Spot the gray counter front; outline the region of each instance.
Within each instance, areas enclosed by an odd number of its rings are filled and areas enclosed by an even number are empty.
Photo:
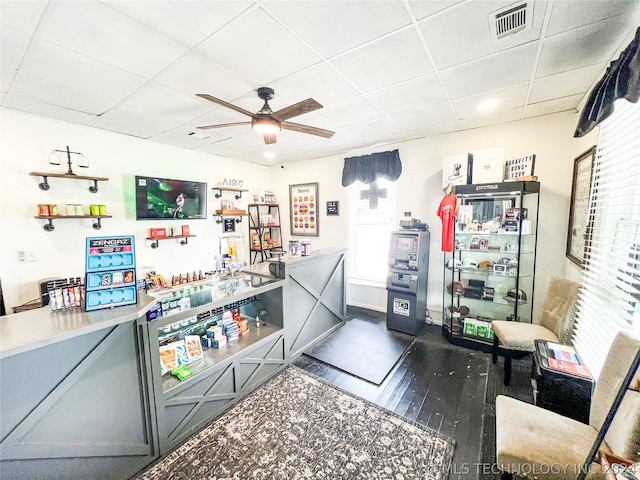
[[[270,264],[280,262],[284,268],[282,274],[288,281],[284,296],[284,313],[286,321],[285,335],[289,358],[295,358],[312,345],[344,325],[346,318],[346,248],[326,248],[314,251],[311,255],[300,257],[282,256],[280,260],[269,260]]]
[[[126,478],[158,457],[154,439],[154,417],[149,403],[151,396],[147,380],[148,373],[140,352],[141,339],[137,324],[138,318],[143,317],[155,301],[142,293],[137,305],[87,313],[77,310],[51,313],[47,307],[0,318],[0,406],[1,410],[0,475],[3,479],[60,478]]]
[[[325,249],[303,258],[283,258],[284,279],[268,278],[256,282],[253,290],[187,310],[174,316],[147,323],[146,314],[159,300],[140,293],[137,305],[86,313],[79,310],[52,312],[46,307],[0,318],[0,478],[5,479],[47,478],[88,479],[126,479],[142,469],[281,370],[304,350],[344,324],[346,316],[345,289],[345,249]],[[243,313],[252,318],[260,315],[264,322],[261,327],[224,352],[210,352],[202,363],[194,367],[199,374],[179,384],[159,372],[159,330],[170,322],[252,296],[258,298],[244,307]],[[267,276],[268,265],[260,265],[247,272]]]

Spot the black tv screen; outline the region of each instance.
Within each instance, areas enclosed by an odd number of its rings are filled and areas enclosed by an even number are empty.
[[[189,181],[141,176],[135,176],[136,194],[136,220],[167,219],[186,220],[184,219],[205,219],[207,215],[207,184],[202,182]]]

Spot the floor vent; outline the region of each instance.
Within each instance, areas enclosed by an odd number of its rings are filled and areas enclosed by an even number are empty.
[[[522,3],[515,6],[510,6],[505,9],[502,9],[496,12],[492,12],[489,16],[489,20],[492,36],[492,43],[503,38],[530,28],[532,19],[532,12],[529,3]]]

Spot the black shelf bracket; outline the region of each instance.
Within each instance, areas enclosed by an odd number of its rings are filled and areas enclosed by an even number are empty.
[[[180,245],[184,245],[183,246],[188,244],[188,238],[186,237],[179,241]]]
[[[39,182],[39,188],[42,190],[46,191],[50,189],[50,186],[48,182],[48,177],[46,176],[42,176],[43,180],[40,184]]]
[[[101,220],[100,218],[96,218],[96,222],[92,224],[93,229],[98,230],[100,230],[102,226],[101,225]]]
[[[46,223],[43,227],[45,231],[50,232],[54,230],[55,228],[55,226],[53,224],[53,219],[48,219],[48,223]]]
[[[217,215],[215,220],[216,224],[222,224],[223,222],[223,218],[226,217],[234,217],[234,215]],[[236,218],[234,219],[235,223],[241,223],[242,221],[242,216],[235,216]]]
[[[242,197],[242,191],[237,190],[233,189],[228,189],[216,187],[215,187],[211,189],[213,190],[219,192],[214,194],[215,198],[219,198],[222,197],[222,193],[223,191],[236,192],[234,196],[235,200],[240,200]]]
[[[98,191],[98,180],[93,179],[94,185],[89,187],[89,191],[92,193],[97,193]]]
[[[158,248],[159,244],[158,240],[153,240],[151,244],[151,248],[155,249]]]

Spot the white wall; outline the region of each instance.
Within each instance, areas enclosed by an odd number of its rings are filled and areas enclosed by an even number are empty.
[[[135,222],[133,190],[133,176],[137,174],[205,181],[214,187],[224,178],[242,179],[246,189],[272,188],[281,206],[284,248],[289,240],[288,185],[298,183],[319,182],[319,236],[311,238],[313,247],[348,246],[348,189],[341,186],[343,158],[398,148],[404,170],[398,182],[398,218],[406,211],[429,224],[432,234],[428,294],[428,306],[437,322],[442,308],[443,277],[440,244],[441,224],[435,212],[443,194],[441,187],[442,157],[497,146],[504,146],[506,159],[536,153],[535,172],[541,183],[535,312],[538,312],[551,275],[555,274],[579,280],[582,272],[565,258],[565,248],[573,159],[598,141],[595,132],[581,140],[572,137],[577,119],[577,114],[562,114],[347,153],[330,157],[292,162],[270,168],[142,140],[127,136],[0,108],[0,149],[2,201],[0,205],[1,277],[7,309],[37,297],[37,280],[48,277],[82,275],[85,238],[89,236],[135,234],[138,269],[153,268],[164,275],[213,268],[213,254],[218,252],[221,229],[212,219],[187,222],[196,238],[190,239],[188,246],[180,246],[173,240],[162,241],[158,249],[151,249],[145,238],[150,227],[177,226],[182,222],[156,221]],[[36,187],[40,179],[27,175],[31,171],[54,171],[48,163],[49,152],[67,146],[86,155],[92,163],[87,173],[109,177],[110,182],[100,183],[99,194],[88,193],[88,182],[52,179],[50,191],[45,192]],[[44,232],[43,221],[34,218],[37,203],[104,203],[114,218],[104,220],[102,230],[92,230],[90,220],[57,220],[55,232]],[[349,285],[347,303],[385,311],[387,291],[378,287]],[[328,200],[340,201],[340,215],[327,217],[325,205]],[[18,250],[33,250],[38,258],[36,262],[18,262]],[[220,204],[210,192],[208,204],[210,216]],[[239,228],[247,246],[247,221]],[[244,208],[250,199],[247,194],[240,202]]]
[[[2,201],[0,205],[0,275],[7,310],[37,297],[37,280],[49,277],[84,276],[85,237],[117,235],[136,235],[137,269],[155,268],[157,272],[168,276],[189,271],[208,270],[214,267],[213,255],[218,252],[221,229],[210,216],[221,206],[210,189],[208,196],[209,219],[186,221],[135,221],[134,178],[136,174],[207,182],[209,187],[217,186],[224,178],[242,179],[246,189],[270,188],[268,167],[142,140],[132,137],[2,108],[0,112],[0,153]],[[72,151],[81,152],[90,160],[90,169],[80,169],[74,166],[74,173],[109,177],[109,182],[99,182],[99,193],[93,194],[88,191],[89,181],[50,179],[51,188],[46,192],[37,188],[41,178],[27,175],[30,171],[66,172],[66,166],[49,166],[48,157],[52,149],[64,149],[67,144]],[[43,226],[45,222],[34,218],[38,203],[54,203],[64,207],[66,203],[105,204],[112,219],[104,219],[102,229],[94,230],[90,219],[57,220],[54,232],[45,232]],[[152,249],[146,238],[150,227],[178,227],[184,223],[190,224],[190,233],[195,235],[186,246],[179,245],[176,240],[161,241],[158,249]],[[35,251],[37,262],[18,262],[18,250]],[[245,219],[239,230],[247,244],[247,223]],[[250,196],[245,195],[239,203],[245,208]]]
[[[597,141],[594,133],[583,139],[572,138],[578,116],[567,113],[435,137],[367,150],[349,152],[343,155],[286,164],[284,170],[279,166],[271,169],[273,188],[281,204],[287,204],[289,184],[319,181],[320,237],[312,239],[313,247],[348,246],[348,189],[341,186],[341,175],[344,157],[398,149],[404,170],[398,181],[398,219],[406,211],[411,211],[413,217],[428,223],[432,234],[427,305],[437,324],[442,308],[443,274],[442,270],[443,254],[440,250],[441,224],[436,212],[443,193],[441,188],[442,158],[447,155],[470,152],[485,148],[504,146],[506,160],[533,153],[536,157],[535,173],[541,183],[538,248],[536,278],[536,304],[533,310],[539,314],[541,305],[550,277],[554,274],[580,280],[582,272],[566,259],[565,254],[568,214],[574,158]],[[351,284],[348,289],[348,303],[382,311],[386,310],[386,293],[385,289]],[[324,205],[327,200],[339,200],[341,213],[339,217],[326,217]],[[288,222],[283,230],[285,245],[288,240]],[[388,252],[379,252],[383,257]]]

